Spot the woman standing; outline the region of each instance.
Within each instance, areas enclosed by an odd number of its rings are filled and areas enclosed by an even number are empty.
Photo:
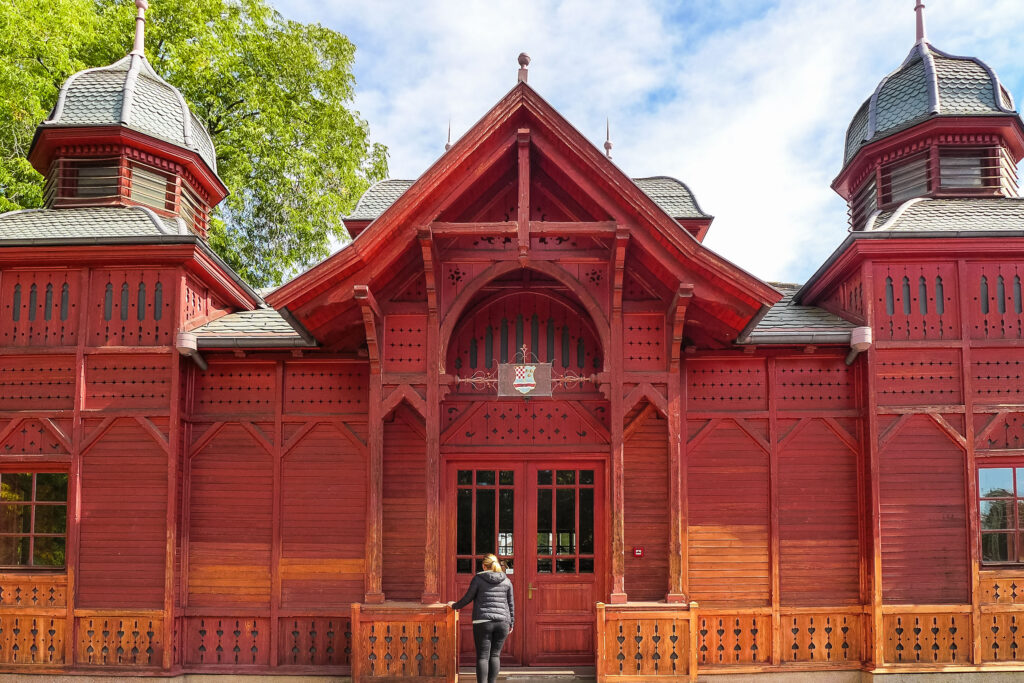
[[[488,553],[482,560],[483,570],[474,576],[463,598],[451,605],[457,610],[473,602],[473,629],[477,658],[476,673],[478,683],[495,683],[499,672],[501,651],[505,640],[514,627],[514,604],[513,587],[496,556]]]

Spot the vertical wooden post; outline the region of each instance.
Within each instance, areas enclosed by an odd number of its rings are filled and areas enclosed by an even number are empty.
[[[91,289],[92,270],[83,270],[80,280],[78,331],[78,342],[76,352],[76,390],[73,408],[73,437],[72,460],[69,473],[67,518],[68,532],[66,555],[67,578],[66,599],[67,609],[65,631],[65,666],[74,666],[75,645],[77,641],[77,631],[74,610],[77,600],[77,586],[81,517],[81,495],[82,447],[85,437],[82,413],[86,389],[85,356],[88,334],[89,293]]]
[[[627,228],[619,228],[616,233],[614,252],[614,268],[611,325],[611,348],[606,360],[606,367],[610,367],[611,456],[610,460],[612,501],[611,520],[611,569],[612,587],[609,600],[613,604],[620,604],[628,601],[624,585],[625,554],[624,533],[624,421],[623,352],[623,316],[622,309],[624,262],[630,234]]]
[[[692,600],[689,604],[689,629],[688,633],[689,639],[689,654],[688,668],[689,680],[694,683],[697,680],[698,672],[698,637],[697,637],[699,625],[698,603]]]
[[[525,261],[528,257],[530,242],[530,229],[529,225],[530,211],[530,133],[529,129],[524,128],[517,131],[518,168],[518,201],[517,224],[518,254],[521,261]]]
[[[865,447],[868,458],[868,504],[870,524],[869,553],[871,588],[870,593],[871,635],[869,664],[873,669],[882,666],[884,662],[883,612],[881,531],[879,442],[877,392],[875,369],[877,365],[877,347],[873,345],[866,353],[866,361],[863,366],[865,374],[867,435]],[[874,302],[873,274],[869,263],[865,265],[862,276],[866,302]],[[865,308],[866,325],[873,327],[874,317],[872,306],[868,303]]]
[[[351,651],[350,656],[350,671],[352,681],[359,681],[363,680],[363,664],[365,656],[364,650],[365,646],[361,639],[360,606],[359,602],[351,605],[350,612]]]
[[[972,351],[970,337],[970,324],[968,314],[971,303],[966,284],[966,262],[961,259],[956,262],[957,276],[958,305],[961,324],[961,364],[963,400],[965,408],[965,420],[964,424],[966,444],[965,461],[965,490],[968,525],[968,544],[970,567],[970,584],[972,612],[972,663],[982,665],[980,590],[980,515],[977,486],[976,441],[974,418]]]
[[[598,602],[596,606],[596,625],[595,644],[596,648],[595,659],[595,675],[597,683],[602,683],[606,680],[605,671],[606,664],[605,659],[605,642],[607,626],[606,617],[606,605],[602,602]]]
[[[369,288],[364,285],[355,285],[354,297],[359,303],[362,313],[370,362],[368,425],[368,451],[369,455],[366,535],[365,591],[364,602],[374,604],[383,603],[385,598],[382,588],[383,467],[382,372],[380,350],[383,345],[383,316]]]
[[[779,519],[779,497],[778,436],[776,390],[776,359],[770,356],[766,361],[766,370],[767,382],[766,389],[769,412],[769,454],[769,504],[770,526],[769,544],[771,579],[771,615],[772,633],[771,660],[774,665],[779,665],[783,662],[781,648],[782,640],[780,610],[780,558]]]
[[[669,582],[666,600],[670,603],[686,603],[686,592],[684,586],[684,575],[687,571],[687,550],[686,535],[687,523],[685,505],[686,491],[683,485],[683,471],[685,467],[683,460],[683,427],[681,379],[681,350],[686,313],[694,288],[692,284],[680,284],[668,310],[668,323],[666,327],[670,332],[667,387],[668,425],[669,446],[668,450],[669,490]]]
[[[439,346],[439,313],[437,301],[435,268],[437,262],[430,233],[428,229],[420,231],[418,235],[423,256],[427,299],[426,399],[425,424],[425,480],[426,512],[424,568],[424,587],[421,602],[425,604],[440,602],[440,559],[441,551],[440,528],[440,407],[441,395],[439,383],[444,361]]]
[[[273,448],[273,494],[271,567],[270,638],[271,649],[270,664],[275,667],[279,665],[279,617],[281,598],[282,513],[283,419],[284,379],[284,362],[278,361],[275,366],[274,414],[275,418]]]

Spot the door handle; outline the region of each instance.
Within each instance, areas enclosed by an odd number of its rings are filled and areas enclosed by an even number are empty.
[[[533,594],[534,591],[537,590],[534,586],[530,585],[529,587],[528,585],[528,600],[532,600]]]

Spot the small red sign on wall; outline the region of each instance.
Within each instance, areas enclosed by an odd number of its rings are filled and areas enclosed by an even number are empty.
[[[644,556],[644,547],[633,547],[632,550],[634,557],[641,558]]]

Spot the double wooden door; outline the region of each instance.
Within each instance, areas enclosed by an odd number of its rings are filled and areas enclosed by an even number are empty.
[[[602,596],[605,558],[604,533],[604,471],[602,462],[578,461],[568,462],[530,461],[501,465],[493,461],[453,462],[446,466],[446,495],[449,532],[446,551],[447,600],[459,600],[480,567],[481,557],[493,552],[507,565],[515,594],[516,626],[503,651],[504,664],[545,666],[592,663],[594,655],[595,604]],[[460,614],[462,661],[473,661],[472,610],[468,607]]]

